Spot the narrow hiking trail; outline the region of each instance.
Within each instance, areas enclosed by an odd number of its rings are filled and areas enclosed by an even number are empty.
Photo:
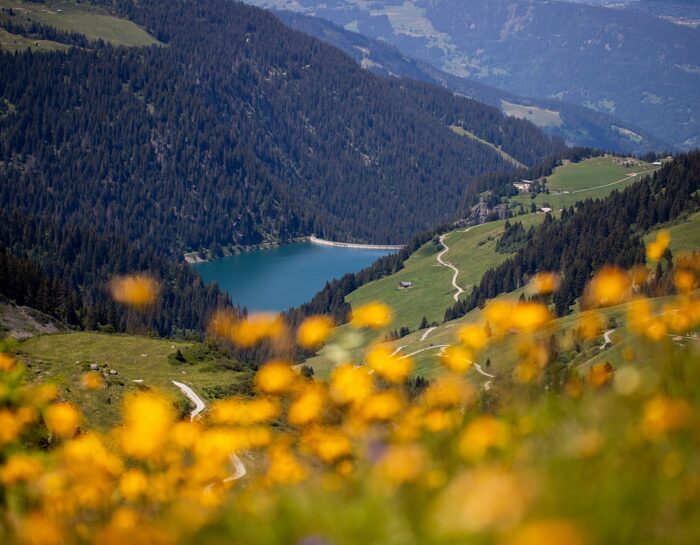
[[[423,341],[427,339],[428,335],[438,327],[436,326],[435,326],[427,329],[423,334],[419,340],[419,341]]]
[[[655,168],[656,169],[652,169],[636,173],[631,173],[620,179],[610,183],[598,186],[590,187],[577,190],[565,193],[566,194],[575,194],[595,190],[601,188],[607,187],[618,184],[636,177],[659,170]]]
[[[206,407],[204,401],[188,386],[182,383],[175,381],[171,381],[189,400],[195,404],[195,408],[190,414],[190,421],[194,420]],[[234,473],[222,481],[224,482],[230,482],[241,478],[247,474],[245,466],[237,454],[232,453],[229,458],[234,469]]]
[[[480,364],[475,363],[474,366],[476,368],[477,372],[486,377],[490,379],[484,383],[483,387],[485,391],[489,391],[492,381],[495,377],[494,375],[484,371]]]
[[[605,349],[608,345],[612,345],[612,340],[610,336],[615,330],[616,329],[610,329],[604,333],[604,343],[598,347],[601,350]]]
[[[442,265],[453,270],[454,272],[452,280],[452,285],[457,291],[453,296],[455,301],[459,301],[459,297],[464,291],[457,283],[457,278],[459,274],[459,269],[450,263],[443,260],[443,257],[450,249],[445,242],[445,238],[450,233],[446,233],[439,237],[439,242],[445,247],[437,256],[437,261]]]

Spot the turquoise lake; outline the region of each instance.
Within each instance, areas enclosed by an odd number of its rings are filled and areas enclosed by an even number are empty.
[[[233,302],[254,311],[281,311],[307,302],[331,280],[352,272],[357,272],[383,256],[394,252],[387,250],[372,250],[326,247],[305,242],[236,255],[209,262],[193,265],[206,283],[216,283],[231,296]]]

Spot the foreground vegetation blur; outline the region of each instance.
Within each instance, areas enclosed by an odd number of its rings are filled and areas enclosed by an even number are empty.
[[[312,316],[293,331],[279,316],[218,313],[211,319],[210,332],[222,341],[247,348],[266,341],[282,356],[261,366],[255,378],[255,396],[220,399],[198,418],[178,418],[173,399],[147,386],[125,398],[121,422],[105,432],[87,428],[77,407],[59,398],[56,386],[26,382],[26,368],[7,353],[0,356],[0,536],[4,542],[49,545],[68,543],[283,543],[306,544],[400,543],[481,543],[578,545],[600,543],[693,543],[700,531],[700,427],[698,422],[700,365],[697,342],[679,344],[700,325],[700,253],[677,256],[669,298],[645,298],[644,285],[655,280],[651,268],[603,268],[588,282],[574,325],[549,342],[542,342],[552,326],[552,302],[560,283],[557,273],[541,273],[531,278],[532,298],[489,301],[480,320],[455,330],[455,342],[441,353],[442,372],[430,381],[412,381],[413,361],[371,341],[391,320],[391,310],[380,302],[355,307],[344,335],[365,339],[369,347],[361,360],[338,363],[325,383],[281,358],[293,343],[312,350],[326,342],[335,323],[326,316]],[[600,308],[625,303],[629,311],[627,322],[636,339],[621,367],[599,362],[582,373],[557,361],[556,353],[570,344],[599,336],[607,326]],[[465,377],[487,346],[516,339],[517,365],[496,391]],[[143,312],[157,300],[159,285],[145,276],[115,279],[110,286],[113,298]],[[664,230],[646,246],[649,262],[660,261],[670,242]],[[102,374],[91,370],[83,376],[81,387],[88,392],[106,388]],[[348,340],[333,337],[337,354]]]

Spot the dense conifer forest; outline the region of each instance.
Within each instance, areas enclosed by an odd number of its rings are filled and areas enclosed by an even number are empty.
[[[230,303],[215,287],[208,287],[180,261],[183,251],[212,247],[253,244],[311,234],[344,240],[397,243],[438,223],[455,219],[468,189],[482,173],[513,170],[493,149],[448,130],[454,123],[497,145],[527,165],[563,151],[563,142],[547,137],[531,124],[502,116],[496,109],[411,80],[378,77],[363,70],[342,52],[290,29],[262,10],[223,0],[175,2],[154,1],[105,3],[113,12],[137,22],[166,45],[133,49],[86,42],[71,34],[52,33],[41,25],[21,30],[30,36],[49,35],[76,46],[65,52],[0,54],[0,209],[3,219],[0,231],[4,259],[13,262],[3,286],[19,285],[17,275],[35,278],[16,299],[81,327],[152,331],[164,335],[200,330],[215,307]],[[142,270],[154,271],[164,289],[160,307],[141,319],[119,309],[108,298],[104,286],[111,275]],[[57,287],[51,299],[43,296],[48,285]]]

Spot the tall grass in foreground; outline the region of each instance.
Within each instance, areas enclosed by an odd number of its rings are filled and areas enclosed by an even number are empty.
[[[362,362],[347,361],[348,347],[355,347],[391,320],[390,310],[379,302],[355,308],[350,321],[355,328],[329,347],[338,362],[327,384],[304,376],[283,359],[293,341],[311,349],[325,343],[334,324],[327,317],[311,317],[294,332],[276,316],[258,315],[241,320],[223,311],[212,319],[212,334],[244,347],[270,341],[281,357],[261,367],[256,377],[256,397],[219,400],[198,421],[178,421],[171,401],[156,391],[143,391],[126,399],[122,422],[107,434],[82,429],[79,409],[57,398],[57,389],[49,384],[27,386],[24,367],[9,354],[0,355],[0,539],[4,543],[51,545],[80,543],[111,544],[263,544],[330,545],[353,544],[434,544],[573,545],[626,543],[697,543],[700,530],[700,359],[697,342],[677,344],[700,324],[699,255],[679,257],[673,275],[675,295],[661,308],[640,294],[652,275],[645,267],[627,271],[606,267],[592,279],[582,302],[586,309],[571,330],[557,332],[557,343],[543,342],[553,332],[548,301],[559,280],[556,274],[542,273],[531,281],[537,295],[530,300],[490,302],[479,321],[456,330],[456,342],[442,353],[443,374],[423,388],[407,388],[413,361],[372,343]],[[557,362],[556,352],[600,335],[607,326],[595,309],[628,301],[628,327],[635,339],[619,368],[597,363],[583,373]],[[511,375],[485,387],[465,377],[486,346],[517,334],[518,363]],[[114,296],[126,305],[145,306],[156,300],[158,286],[143,276],[113,281]],[[663,234],[647,248],[650,261],[659,260],[669,242]],[[233,480],[232,454],[240,454],[249,466],[246,477]],[[105,388],[100,374],[87,373],[82,384],[85,389]],[[653,356],[651,365],[635,363],[639,355]]]

